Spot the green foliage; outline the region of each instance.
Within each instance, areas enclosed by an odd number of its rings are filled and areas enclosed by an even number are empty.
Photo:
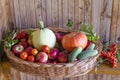
[[[120,62],[120,46],[118,46],[118,49],[116,55],[117,61]]]
[[[27,33],[30,37],[35,30],[33,29],[29,29],[28,28]]]
[[[85,33],[89,41],[94,42],[96,42],[100,37],[97,35],[95,35],[97,34],[93,32],[93,26],[91,25],[87,25],[86,23],[82,23],[81,26],[80,31],[84,33],[84,35]]]
[[[14,39],[16,35],[16,31],[11,31],[13,32],[8,31],[4,39],[3,38],[4,46],[4,47],[10,50],[13,45],[17,43],[18,43],[18,39]]]
[[[73,26],[73,21],[69,19],[67,25],[66,26],[71,30]]]

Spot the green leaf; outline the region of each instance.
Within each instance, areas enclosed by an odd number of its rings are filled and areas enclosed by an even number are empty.
[[[72,29],[73,25],[73,21],[69,19],[67,25],[66,26],[70,29]]]
[[[33,35],[31,34],[36,30],[32,29],[28,29],[30,30],[27,30],[27,34],[29,35]]]
[[[118,49],[116,55],[117,61],[120,62],[120,46],[118,46]]]
[[[96,42],[99,38],[98,34],[97,36],[96,33],[93,32],[93,26],[91,25],[87,25],[86,23],[82,23],[81,26],[80,31],[86,35],[89,41],[94,42]]]
[[[17,43],[18,43],[18,39],[15,39],[17,32],[15,31],[9,32],[11,31],[7,32],[7,33],[4,39],[3,38],[4,47],[10,50],[13,45]]]

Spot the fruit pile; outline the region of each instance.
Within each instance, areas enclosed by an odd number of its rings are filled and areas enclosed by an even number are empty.
[[[35,29],[22,30],[24,31],[19,32],[15,32],[12,36],[12,37],[9,36],[5,43],[5,48],[9,49],[10,50],[14,53],[14,55],[24,60],[32,62],[47,63],[55,63],[53,64],[59,63],[63,63],[72,62],[85,59],[89,57],[94,56],[98,54],[98,51],[93,48],[95,48],[95,44],[94,42],[98,40],[98,36],[94,35],[92,31],[93,28],[89,27],[88,28],[84,27],[87,25],[83,24],[82,30],[78,32],[79,31],[74,32],[64,33],[64,34],[60,32],[54,32],[50,29],[48,28],[44,28],[43,22],[41,20],[39,24],[39,29],[33,30]]]
[[[117,44],[117,43],[114,42],[114,43],[107,45],[109,44],[105,45],[104,46],[104,47],[100,54],[100,57],[98,58],[101,63],[104,63],[109,65],[113,67],[113,68],[117,67],[117,63],[120,62],[119,59],[120,61],[120,53],[119,49],[120,49]]]

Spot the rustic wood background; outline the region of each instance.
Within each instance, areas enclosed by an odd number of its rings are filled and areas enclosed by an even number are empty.
[[[120,0],[0,0],[0,27],[1,25],[0,29],[3,31],[9,28],[9,29],[18,27],[23,28],[33,27],[37,27],[37,24],[39,20],[43,20],[45,24],[45,26],[59,27],[63,27],[66,28],[66,24],[68,20],[68,19],[72,19],[74,23],[74,28],[76,29],[81,26],[80,25],[81,22],[85,22],[94,26],[94,31],[101,36],[101,40],[104,41],[108,41],[110,40],[111,42],[116,41],[119,43],[120,43],[120,41],[117,39],[120,38]]]
[[[2,39],[2,37],[7,29],[20,28],[37,27],[37,24],[39,20],[43,20],[45,24],[46,27],[50,26],[51,27],[61,27],[66,28],[66,24],[68,20],[68,19],[72,19],[74,23],[74,28],[76,29],[81,26],[80,25],[81,22],[85,22],[88,24],[92,24],[94,27],[94,31],[101,36],[101,41],[111,41],[111,42],[115,41],[118,43],[120,43],[120,0],[0,0],[0,39]],[[90,74],[91,76],[90,78],[85,76],[82,77],[82,79],[78,77],[77,78],[61,79],[58,80],[88,80],[84,78],[88,78],[90,80],[94,80],[92,79],[98,80],[119,80],[120,78],[120,77],[113,75],[98,75],[97,78],[95,74]],[[41,78],[41,80],[50,80],[50,79]],[[55,80],[56,79],[51,79],[51,80]]]

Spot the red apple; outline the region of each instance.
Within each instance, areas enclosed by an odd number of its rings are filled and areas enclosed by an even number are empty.
[[[25,49],[27,46],[27,42],[21,42],[18,44],[21,44]]]
[[[63,36],[59,33],[55,33],[56,39],[58,43],[61,43],[62,37]]]
[[[12,52],[17,56],[18,56],[23,52],[24,48],[22,45],[18,44],[16,46],[15,44],[12,48]]]
[[[68,61],[68,56],[67,58],[68,55],[64,52],[60,52],[58,56],[58,61],[62,63],[64,63]]]
[[[56,59],[58,56],[58,50],[56,48],[52,48],[50,52],[49,54],[48,52],[49,59]]]
[[[20,42],[24,42],[28,41],[24,38],[20,39]]]
[[[29,54],[27,55],[31,55],[31,50],[34,48],[30,47],[28,47],[24,50]]]
[[[48,55],[44,52],[39,52],[36,56],[36,61],[42,63],[46,63],[48,60]]]

